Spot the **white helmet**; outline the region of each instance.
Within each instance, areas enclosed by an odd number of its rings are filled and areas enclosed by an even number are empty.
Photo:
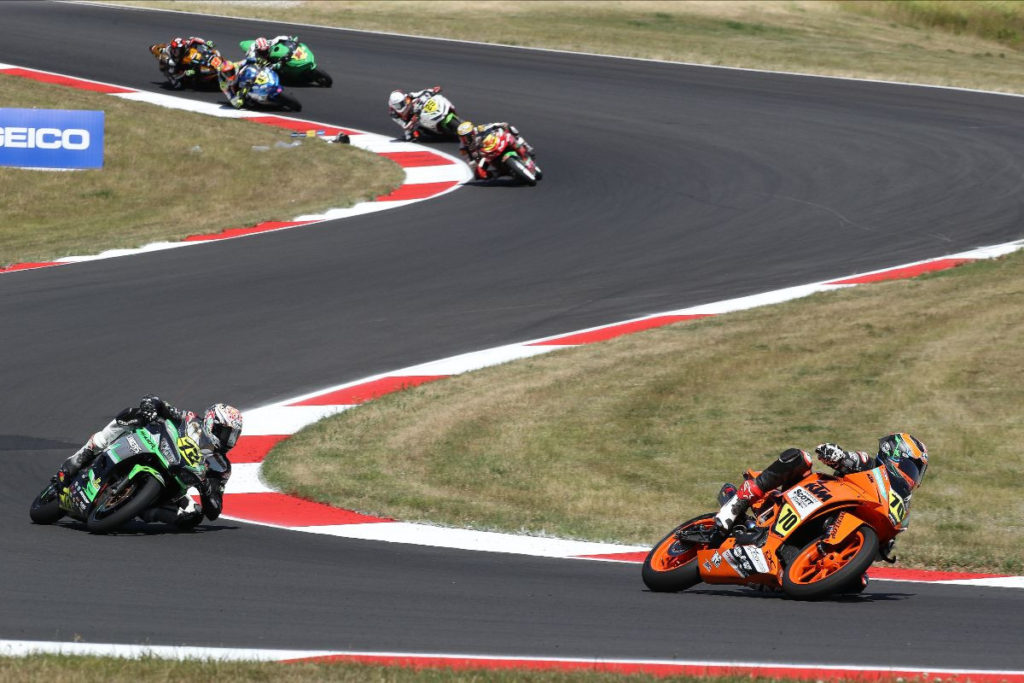
[[[234,407],[220,403],[216,403],[208,407],[204,414],[203,425],[203,431],[205,436],[218,451],[225,453],[235,446],[242,430],[243,420],[241,412]]]
[[[396,90],[390,93],[388,104],[390,110],[400,115],[404,115],[408,109],[410,104],[410,100],[405,93],[399,90]]]

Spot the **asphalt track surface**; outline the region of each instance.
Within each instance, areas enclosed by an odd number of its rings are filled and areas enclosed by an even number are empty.
[[[136,643],[582,657],[661,658],[1005,669],[1023,669],[1024,591],[876,582],[862,598],[810,604],[710,586],[677,596],[646,593],[635,565],[452,551],[322,537],[225,521],[193,535],[142,533],[97,537],[67,526],[39,527],[28,523],[27,505],[61,459],[117,410],[152,390],[188,407],[223,399],[245,408],[410,364],[676,308],[869,270],[1021,238],[1024,100],[979,93],[724,70],[305,28],[300,33],[335,80],[334,89],[298,89],[306,118],[387,133],[386,95],[393,88],[443,84],[462,114],[478,120],[512,119],[537,147],[546,176],[537,188],[467,187],[436,200],[337,223],[197,247],[0,276],[0,515],[2,519],[0,638]],[[148,44],[191,33],[216,39],[229,55],[239,39],[288,31],[274,24],[72,5],[2,3],[0,61],[157,91],[160,85]],[[168,159],[168,172],[188,171]]]

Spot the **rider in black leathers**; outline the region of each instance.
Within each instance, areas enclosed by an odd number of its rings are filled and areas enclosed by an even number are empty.
[[[178,431],[189,436],[199,445],[206,464],[207,474],[199,488],[200,506],[187,495],[170,504],[144,511],[140,516],[146,522],[160,521],[186,529],[196,527],[204,515],[211,521],[216,519],[222,511],[224,489],[231,473],[231,464],[226,455],[234,446],[242,430],[242,415],[236,408],[220,403],[209,406],[201,417],[190,411],[181,410],[154,395],[147,395],[142,398],[137,408],[126,408],[101,430],[92,435],[85,445],[63,463],[52,481],[59,486],[71,479],[84,467],[88,466],[98,454],[131,429],[161,419],[173,421]]]

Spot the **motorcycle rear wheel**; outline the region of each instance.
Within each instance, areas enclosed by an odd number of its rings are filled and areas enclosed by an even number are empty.
[[[646,586],[653,592],[675,592],[687,589],[701,582],[697,560],[697,551],[708,547],[698,544],[681,542],[675,537],[678,531],[700,527],[709,529],[714,527],[714,514],[705,514],[683,523],[656,544],[648,554],[643,564],[642,577]]]
[[[328,88],[332,87],[333,80],[331,76],[319,68],[314,68],[311,72],[311,82],[316,85],[321,87]]]
[[[847,588],[867,570],[878,553],[879,541],[876,533],[870,526],[862,525],[836,546],[819,547],[822,537],[815,538],[802,548],[788,564],[782,574],[782,586],[785,593],[794,598],[805,600],[815,600],[840,592]]]
[[[161,493],[162,485],[154,478],[145,474],[140,474],[133,479],[116,482],[103,488],[97,495],[86,521],[87,530],[94,533],[106,533],[119,527],[151,506]]]
[[[66,514],[59,508],[59,497],[56,489],[53,484],[49,484],[34,500],[30,508],[30,517],[35,524],[53,524]]]

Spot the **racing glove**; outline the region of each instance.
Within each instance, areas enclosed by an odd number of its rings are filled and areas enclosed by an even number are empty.
[[[823,443],[815,448],[815,452],[821,462],[838,471],[846,473],[860,470],[866,465],[869,459],[867,453],[859,451],[847,452],[836,444],[830,443]]]
[[[158,418],[165,418],[169,417],[169,413],[168,408],[165,402],[157,396],[151,394],[143,397],[140,401],[138,411],[140,417],[144,420],[146,424],[153,422]]]

